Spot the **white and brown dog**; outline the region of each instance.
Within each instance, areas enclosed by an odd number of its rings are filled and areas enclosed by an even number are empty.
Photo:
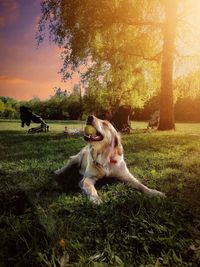
[[[86,125],[90,125],[95,128],[95,134],[91,135],[85,134],[84,137],[89,144],[81,150],[77,155],[71,156],[66,166],[54,172],[57,175],[61,175],[67,171],[72,165],[76,164],[79,168],[80,174],[84,176],[79,185],[90,201],[94,203],[99,204],[102,202],[96,190],[95,185],[96,181],[104,177],[115,177],[123,182],[127,182],[135,188],[140,191],[146,193],[151,196],[157,195],[161,197],[166,196],[162,192],[149,188],[144,185],[133,176],[129,171],[124,160],[123,153],[123,149],[119,135],[115,129],[112,124],[107,121],[101,120],[90,114],[87,119]]]

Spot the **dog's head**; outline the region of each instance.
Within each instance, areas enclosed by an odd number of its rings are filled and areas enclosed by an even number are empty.
[[[89,115],[86,122],[86,126],[89,125],[94,127],[96,131],[96,133],[91,135],[87,133],[85,133],[84,138],[87,142],[90,142],[93,146],[105,148],[108,146],[114,148],[121,148],[121,142],[120,137],[116,130],[111,123],[105,120],[98,119],[98,118],[92,115]]]

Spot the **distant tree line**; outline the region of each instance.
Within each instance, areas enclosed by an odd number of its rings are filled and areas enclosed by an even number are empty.
[[[113,108],[109,107],[107,102],[103,100],[100,96],[88,93],[84,94],[84,96],[81,96],[79,90],[75,90],[72,94],[61,94],[52,96],[47,100],[43,100],[43,101],[36,97],[28,101],[18,101],[8,97],[0,97],[0,118],[9,119],[20,119],[19,108],[22,105],[26,106],[32,109],[36,113],[40,115],[47,120],[71,120],[84,119],[91,111],[97,115],[108,111],[112,113],[114,112]],[[175,108],[175,117],[176,121],[193,122],[200,122],[200,94],[194,98],[190,96],[181,97],[176,101]],[[159,95],[157,95],[152,97],[146,102],[142,108],[134,107],[134,114],[131,120],[149,120],[150,117],[155,111],[159,109]]]
[[[174,109],[175,121],[192,122],[200,122],[200,95],[195,97],[190,96],[186,96],[178,98],[174,106]],[[155,96],[153,96],[150,100],[146,102],[143,108],[136,108],[135,110],[134,119],[137,120],[149,120],[151,115],[155,110],[159,110],[159,95]]]

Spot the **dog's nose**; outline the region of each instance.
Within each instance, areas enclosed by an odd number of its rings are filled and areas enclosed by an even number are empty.
[[[87,124],[92,124],[93,120],[94,120],[94,116],[93,115],[89,115],[87,119]]]

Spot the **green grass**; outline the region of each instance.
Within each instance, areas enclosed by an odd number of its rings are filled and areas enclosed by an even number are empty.
[[[133,127],[138,129],[131,134],[122,136],[126,160],[129,168],[142,182],[151,187],[166,192],[167,198],[163,200],[156,198],[150,198],[141,194],[127,185],[119,184],[105,186],[98,191],[104,202],[101,206],[95,206],[88,202],[82,193],[72,193],[67,194],[57,185],[51,172],[66,163],[68,156],[78,152],[85,144],[81,137],[67,138],[63,133],[65,124],[71,129],[82,128],[82,124],[77,122],[50,122],[50,133],[27,134],[26,129],[21,128],[19,121],[0,121],[0,174],[1,178],[0,189],[0,266],[87,266],[91,267],[118,266],[134,266],[138,267],[147,266],[200,266],[200,124],[176,124],[177,131],[163,132],[142,132],[147,123],[134,122]]]

